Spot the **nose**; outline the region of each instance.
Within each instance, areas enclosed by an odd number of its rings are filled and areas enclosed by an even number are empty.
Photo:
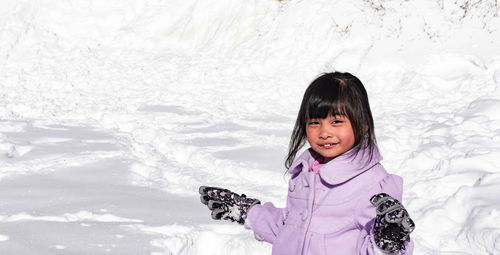
[[[332,137],[333,134],[332,133],[331,129],[330,129],[325,125],[321,125],[319,134],[319,138],[323,139],[327,139]]]

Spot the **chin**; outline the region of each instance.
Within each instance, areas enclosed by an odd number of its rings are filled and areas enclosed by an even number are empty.
[[[336,157],[340,155],[338,154],[330,154],[320,153],[321,156],[326,159],[327,158],[331,159],[330,160],[335,158]]]

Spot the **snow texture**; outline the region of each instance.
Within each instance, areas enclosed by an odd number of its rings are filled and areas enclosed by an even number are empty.
[[[203,254],[270,254],[271,245],[254,240],[252,232],[236,224],[212,221],[207,208],[199,202],[198,189],[200,185],[219,186],[284,207],[287,188],[284,163],[289,138],[305,87],[320,73],[335,70],[352,72],[363,81],[368,91],[384,166],[405,179],[403,202],[418,226],[412,235],[416,247],[415,254],[500,254],[500,31],[499,4],[496,0],[416,1],[372,0],[307,1],[293,0],[231,0],[209,1],[183,0],[109,0],[105,1],[77,0],[67,1],[42,0],[38,1],[0,1],[0,254],[170,254],[188,255]]]

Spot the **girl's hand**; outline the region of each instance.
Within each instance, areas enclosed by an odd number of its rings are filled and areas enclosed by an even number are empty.
[[[216,187],[201,186],[199,189],[199,192],[201,196],[200,199],[203,204],[207,205],[212,212],[211,214],[213,219],[218,220],[222,219],[232,221],[238,222],[240,224],[244,224],[248,212],[251,207],[256,204],[260,204],[260,200],[249,198],[247,198],[245,194],[241,194],[241,195],[234,193],[229,190]]]
[[[408,213],[398,200],[385,193],[380,193],[372,197],[370,201],[376,208],[377,215],[375,221],[373,231],[373,235],[376,245],[385,252],[392,254],[405,250],[405,241],[410,241],[410,233],[414,230],[415,225],[412,219],[410,218]]]

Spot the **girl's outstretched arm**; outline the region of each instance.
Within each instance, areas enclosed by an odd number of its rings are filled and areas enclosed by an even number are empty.
[[[276,208],[272,203],[268,202],[263,205],[255,205],[250,209],[248,214],[246,226],[250,227],[254,232],[255,238],[260,241],[267,241],[265,242],[273,243],[276,237],[283,227],[286,216],[285,212],[285,208]]]
[[[357,245],[359,254],[402,254],[409,255],[413,254],[413,243],[410,239],[409,235],[413,230],[415,225],[400,202],[402,198],[402,181],[401,177],[394,175],[389,175],[378,183],[368,188],[366,192],[361,196],[357,206],[355,214],[358,227],[362,230]]]
[[[245,194],[238,194],[226,189],[215,187],[200,186],[199,190],[201,202],[206,205],[211,211],[212,218],[216,220],[226,220],[243,224],[254,231],[255,236],[257,240],[273,243],[277,235],[283,226],[285,219],[284,209],[280,208],[276,208],[273,204],[269,202],[261,205],[259,200],[246,197]]]

